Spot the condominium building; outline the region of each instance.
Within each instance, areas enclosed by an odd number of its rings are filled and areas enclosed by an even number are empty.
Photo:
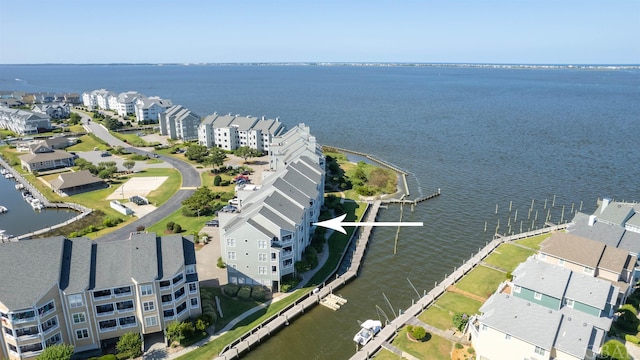
[[[158,97],[146,97],[144,98],[137,98],[135,105],[135,109],[136,121],[140,122],[145,121],[150,121],[154,122],[158,121],[158,115],[166,110],[172,106],[172,102],[166,99],[162,99]]]
[[[220,212],[220,243],[223,259],[227,265],[228,282],[238,284],[260,284],[277,291],[284,276],[295,274],[294,262],[301,260],[303,252],[310,244],[314,228],[313,223],[317,222],[324,195],[324,166],[319,165],[325,161],[322,153],[316,153],[313,157],[304,156],[294,159],[284,168],[268,174],[260,186],[239,186],[237,193],[240,206],[238,212]]]
[[[129,91],[114,95],[116,94],[111,95],[108,99],[109,109],[116,111],[118,115],[123,117],[135,113],[135,104],[138,99],[145,96],[135,91]]]
[[[18,134],[26,135],[27,134],[35,134],[47,131],[51,129],[50,117],[47,115],[30,111],[20,109],[16,109],[0,106],[0,129],[7,129]]]
[[[273,119],[257,118],[249,116],[244,117],[237,115],[219,115],[215,113],[204,118],[198,128],[198,138],[199,144],[209,147],[215,146],[227,150],[234,150],[240,147],[247,146],[262,152],[268,152],[271,141],[274,137],[282,135],[285,131],[284,125],[277,119]]]
[[[160,130],[160,134],[169,136],[170,139],[180,139],[186,141],[194,140],[198,139],[198,127],[201,121],[200,116],[185,108],[180,105],[175,105],[158,115]]]
[[[52,119],[64,119],[69,118],[71,113],[70,109],[70,105],[67,103],[58,102],[60,103],[54,103],[34,104],[31,109],[33,112],[45,115]]]
[[[31,359],[39,355],[44,348],[53,344],[64,343],[73,345],[76,352],[93,350],[114,342],[125,333],[131,331],[143,334],[161,333],[170,321],[180,321],[201,313],[194,245],[190,239],[177,235],[159,237],[152,233],[133,234],[128,240],[98,243],[87,238],[71,238],[57,237],[0,244],[0,268],[3,274],[0,285],[0,316],[2,323],[0,343],[2,357],[9,359]]]

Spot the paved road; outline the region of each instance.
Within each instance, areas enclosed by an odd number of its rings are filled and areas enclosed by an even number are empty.
[[[143,217],[138,220],[108,234],[96,239],[97,242],[103,242],[127,239],[131,232],[135,232],[139,226],[149,227],[163,219],[172,213],[181,206],[182,201],[186,199],[192,195],[197,187],[201,186],[201,180],[198,171],[191,165],[183,161],[170,157],[160,155],[159,159],[169,163],[182,174],[182,188],[165,203],[149,214]],[[152,155],[152,152],[132,147],[128,144],[112,136],[105,127],[92,121],[88,121],[88,116],[81,114],[83,117],[83,123],[86,128],[95,135],[109,144],[113,147],[118,146],[124,147],[126,151],[143,155]]]

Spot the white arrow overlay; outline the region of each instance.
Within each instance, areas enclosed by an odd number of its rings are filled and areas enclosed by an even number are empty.
[[[319,226],[335,230],[340,232],[346,235],[346,231],[343,226],[353,226],[357,227],[372,226],[388,226],[392,227],[403,226],[423,226],[423,222],[343,222],[347,214],[342,215],[332,219],[319,222],[312,224]]]

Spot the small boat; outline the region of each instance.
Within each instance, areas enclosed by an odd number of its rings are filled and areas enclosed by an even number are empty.
[[[16,190],[19,190],[17,191],[24,189],[24,185],[21,183],[19,183],[15,185]]]
[[[14,175],[10,173],[7,173],[3,176],[7,179],[11,179],[14,178]]]
[[[4,168],[0,168],[0,174],[4,175],[8,173],[8,171]]]
[[[32,198],[30,201],[30,203],[33,209],[36,210],[41,210],[45,207],[44,206],[40,200],[41,199],[36,198]]]
[[[359,332],[354,336],[353,341],[362,346],[366,344],[382,329],[382,325],[381,321],[368,319],[361,324],[361,328]]]
[[[4,206],[1,206],[0,204],[0,213],[5,213],[9,210]]]

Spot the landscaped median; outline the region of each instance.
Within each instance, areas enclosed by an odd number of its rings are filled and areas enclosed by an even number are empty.
[[[440,330],[452,332],[460,336],[466,322],[459,319],[467,319],[478,312],[484,301],[497,290],[499,285],[506,280],[515,267],[539,250],[540,243],[551,235],[550,233],[502,244],[498,247],[478,265],[454,285],[450,286],[433,304],[418,316],[419,320]],[[428,334],[423,341],[412,341],[406,337],[407,328],[405,325],[393,340],[392,345],[418,358],[441,360],[473,359],[474,353],[472,348],[466,347],[434,334]],[[386,350],[382,350],[375,356],[376,360],[398,359],[398,355]]]

